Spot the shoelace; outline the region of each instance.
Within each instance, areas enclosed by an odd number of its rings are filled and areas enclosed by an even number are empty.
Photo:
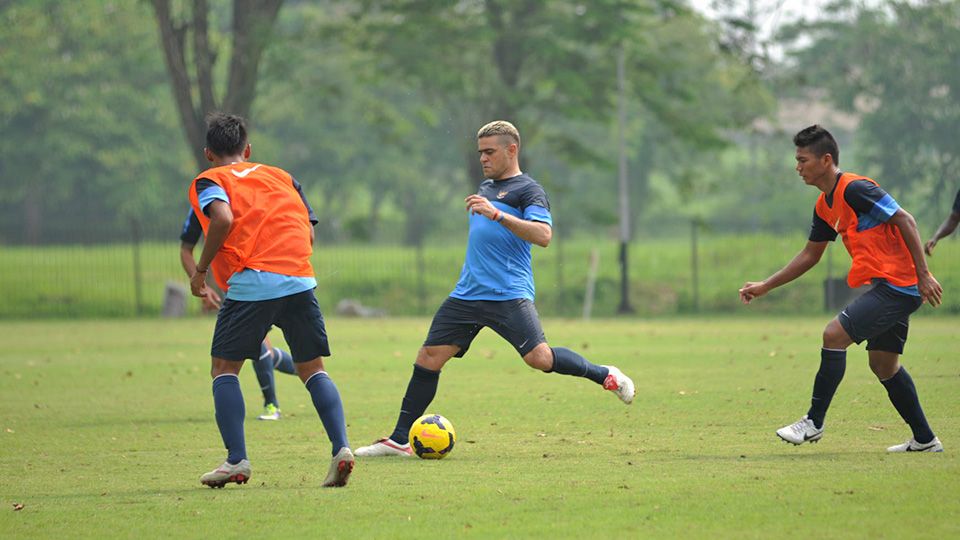
[[[795,433],[800,434],[804,434],[808,420],[801,420],[790,426]]]

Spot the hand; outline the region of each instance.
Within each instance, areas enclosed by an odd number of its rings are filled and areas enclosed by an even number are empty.
[[[927,256],[932,256],[934,248],[937,244],[937,239],[928,240],[924,246],[924,251]]]
[[[765,295],[768,291],[768,290],[764,282],[746,282],[744,286],[738,290],[741,301],[745,304],[749,304],[755,298]]]
[[[220,309],[221,299],[217,293],[212,289],[208,287],[206,295],[202,297],[201,301],[202,303],[202,310],[206,312],[211,312]]]
[[[942,287],[932,274],[928,273],[924,276],[920,277],[918,280],[918,289],[924,301],[929,302],[931,306],[936,307],[941,303],[942,297]]]
[[[194,272],[190,279],[191,293],[195,296],[205,298],[209,290],[206,286],[205,279],[207,273],[202,273]]]
[[[473,194],[465,198],[466,208],[471,214],[479,214],[491,219],[498,211],[487,198],[477,194]]]

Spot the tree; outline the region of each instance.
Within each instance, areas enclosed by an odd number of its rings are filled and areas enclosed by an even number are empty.
[[[208,113],[219,110],[248,117],[256,94],[257,76],[261,58],[270,41],[272,27],[284,0],[234,0],[232,4],[232,40],[228,73],[223,98],[217,99],[214,76],[218,54],[210,33],[208,0],[194,0],[189,11],[178,14],[169,0],[152,0],[171,85],[181,124],[198,168],[203,170],[209,165],[203,154],[205,130],[204,118]]]
[[[957,67],[960,50],[960,3],[937,0],[918,2],[888,0],[877,5],[838,1],[830,6],[831,17],[815,21],[802,21],[785,29],[780,38],[791,46],[793,68],[787,81],[802,90],[819,90],[835,107],[860,115],[855,156],[871,168],[862,172],[876,175],[883,186],[894,191],[908,207],[927,209],[948,202],[954,191],[948,188],[960,175],[960,140],[955,136],[960,120],[960,72]],[[851,163],[848,156],[840,163]]]
[[[173,110],[162,97],[164,76],[156,49],[149,45],[152,28],[135,4],[80,0],[68,3],[44,0],[5,4],[0,11],[0,24],[8,30],[0,33],[0,155],[0,241],[29,243],[128,240],[129,221],[145,213],[171,216],[170,229],[175,230],[177,218],[169,211],[169,199],[162,194],[172,180],[185,174],[179,167],[184,155],[175,151],[158,152],[176,131],[176,124],[168,122]]]

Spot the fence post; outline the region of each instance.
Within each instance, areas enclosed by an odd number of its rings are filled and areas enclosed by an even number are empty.
[[[426,268],[423,241],[419,240],[415,246],[416,269],[417,275],[417,283],[418,311],[420,315],[426,313],[426,289],[425,276]]]
[[[699,218],[694,218],[691,222],[691,264],[692,286],[692,312],[699,312],[699,278],[698,243]]]
[[[131,218],[130,223],[131,223],[133,266],[134,296],[135,300],[135,311],[138,316],[143,314],[142,282],[141,259],[140,246],[141,242],[141,238],[139,222],[136,218]]]
[[[598,272],[599,262],[599,251],[595,246],[590,252],[589,265],[587,275],[587,279],[582,316],[585,321],[590,319],[592,312],[595,294],[595,286]]]

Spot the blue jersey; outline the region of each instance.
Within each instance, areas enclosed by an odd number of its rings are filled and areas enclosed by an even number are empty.
[[[485,300],[499,301],[523,298],[534,301],[535,293],[531,255],[531,243],[520,238],[501,224],[479,214],[469,215],[469,234],[465,260],[458,283],[450,296],[464,300]],[[542,222],[552,226],[549,201],[542,187],[525,173],[515,177],[496,181],[488,179],[480,184],[478,194],[485,197],[500,211],[521,219]]]

